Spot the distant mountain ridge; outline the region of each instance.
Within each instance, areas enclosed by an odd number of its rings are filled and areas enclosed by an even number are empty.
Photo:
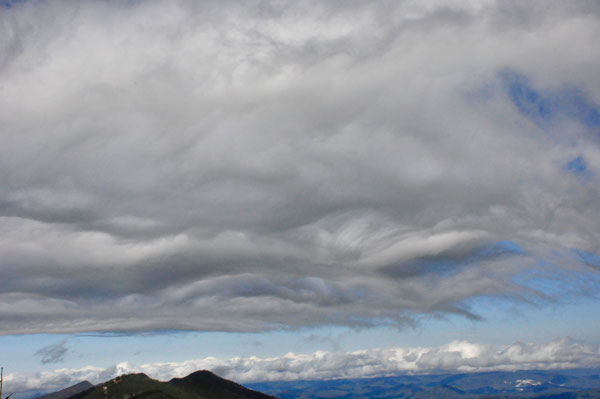
[[[570,370],[539,370],[504,372],[503,371],[448,374],[404,375],[400,376],[350,379],[258,382],[246,384],[247,387],[264,392],[282,399],[430,399],[559,399],[600,399],[600,369],[572,369]]]
[[[144,374],[134,374],[124,375],[94,386],[89,383],[84,382],[54,393],[46,395],[42,399],[274,399],[274,397],[246,388],[234,382],[221,378],[210,372],[204,370],[195,372],[184,378],[175,378],[167,382],[163,382],[152,379]],[[75,392],[72,394],[65,397],[65,392]]]
[[[94,387],[94,385],[87,381],[84,381],[79,383],[56,392],[37,397],[34,399],[67,399],[79,393],[90,389]]]

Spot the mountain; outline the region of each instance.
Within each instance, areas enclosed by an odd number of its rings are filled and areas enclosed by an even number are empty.
[[[374,378],[301,381],[281,381],[252,383],[245,386],[276,396],[281,399],[424,399],[432,398],[443,399],[600,399],[600,369],[573,369],[571,370],[533,370],[527,371],[421,375],[407,375]]]
[[[144,374],[131,374],[121,376],[63,399],[275,399],[271,396],[251,390],[233,382],[219,377],[208,371],[198,371],[184,378],[176,378],[168,382],[154,380]]]
[[[86,382],[46,396],[42,399],[276,399],[286,399],[600,399],[600,369],[574,369],[569,370],[541,370],[452,374],[406,375],[373,378],[303,381],[280,381],[246,384],[246,387],[220,377],[208,371],[198,371],[183,378],[175,378],[167,382],[156,381],[143,374],[133,374],[121,376],[96,386]],[[73,391],[84,390],[70,396],[64,396],[69,389]]]
[[[193,393],[210,398],[247,399],[266,399],[271,397],[259,392],[250,390],[236,383],[217,376],[209,371],[204,370],[195,372],[184,378],[175,378],[168,382],[169,384],[182,390],[188,392]]]
[[[94,386],[88,381],[84,381],[79,383],[59,391],[41,396],[36,397],[35,399],[66,399],[81,392],[88,390]]]

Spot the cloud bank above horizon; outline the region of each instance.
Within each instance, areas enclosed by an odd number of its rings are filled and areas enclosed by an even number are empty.
[[[332,324],[356,327],[386,324],[405,326],[425,315],[460,315],[475,320],[486,316],[472,311],[472,302],[480,297],[539,304],[578,295],[597,295],[600,265],[600,197],[600,80],[596,77],[600,58],[600,4],[588,1],[460,1],[297,2],[292,5],[271,1],[28,2],[14,4],[0,11],[0,163],[0,334],[163,330],[260,331]]]
[[[207,369],[222,377],[243,383],[265,381],[359,378],[390,376],[409,373],[506,371],[544,369],[563,369],[579,367],[596,367],[600,362],[600,346],[564,337],[540,344],[516,342],[509,345],[497,346],[458,341],[437,347],[396,347],[384,349],[372,349],[349,352],[337,352],[319,351],[309,354],[299,354],[289,353],[284,356],[263,358],[253,356],[221,359],[211,357],[180,362],[166,362],[137,365],[125,362],[106,368],[90,366],[70,369],[64,368],[32,374],[19,374],[11,373],[6,375],[6,390],[25,397],[28,392],[39,391],[51,392],[87,380],[94,384],[100,383],[124,374],[143,373],[155,379],[167,381],[175,377],[183,377],[195,371]]]

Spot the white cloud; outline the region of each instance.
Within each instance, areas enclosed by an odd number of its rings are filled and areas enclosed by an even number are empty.
[[[299,354],[289,353],[283,356],[266,358],[253,357],[224,359],[212,358],[197,359],[180,362],[171,362],[136,365],[126,362],[104,369],[91,366],[78,369],[63,369],[31,375],[8,374],[6,378],[6,390],[18,392],[29,390],[54,390],[85,380],[97,383],[125,374],[142,372],[153,378],[165,381],[175,377],[182,377],[200,369],[208,369],[223,377],[240,382],[316,379],[357,378],[395,375],[408,373],[457,372],[478,372],[500,370],[561,369],[580,367],[595,367],[600,360],[600,347],[565,337],[541,344],[515,342],[511,345],[501,346],[486,345],[461,341],[455,341],[439,347],[400,347],[362,350],[353,352],[335,352],[319,351],[309,354]],[[523,380],[520,385],[531,384],[530,380]]]

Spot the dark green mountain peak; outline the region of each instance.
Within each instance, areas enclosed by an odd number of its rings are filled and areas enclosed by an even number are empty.
[[[201,370],[193,373],[183,378],[175,378],[169,381],[170,384],[183,390],[204,395],[212,395],[215,397],[235,399],[249,398],[250,399],[265,399],[274,397],[258,392],[250,390],[232,381],[222,378],[207,370]]]
[[[163,382],[155,380],[142,373],[123,375],[95,386],[69,397],[68,399],[273,399],[273,397],[246,388],[231,381],[221,378],[210,372],[202,370],[183,378],[175,378],[168,382]]]
[[[181,378],[174,378],[169,381],[170,384],[191,383],[209,382],[216,383],[220,381],[228,381],[224,379],[207,370],[199,370],[185,377]]]
[[[146,375],[141,374],[132,374],[120,376],[98,385],[90,390],[74,396],[68,399],[133,399],[152,398],[161,399],[184,397],[166,384],[152,379]]]

